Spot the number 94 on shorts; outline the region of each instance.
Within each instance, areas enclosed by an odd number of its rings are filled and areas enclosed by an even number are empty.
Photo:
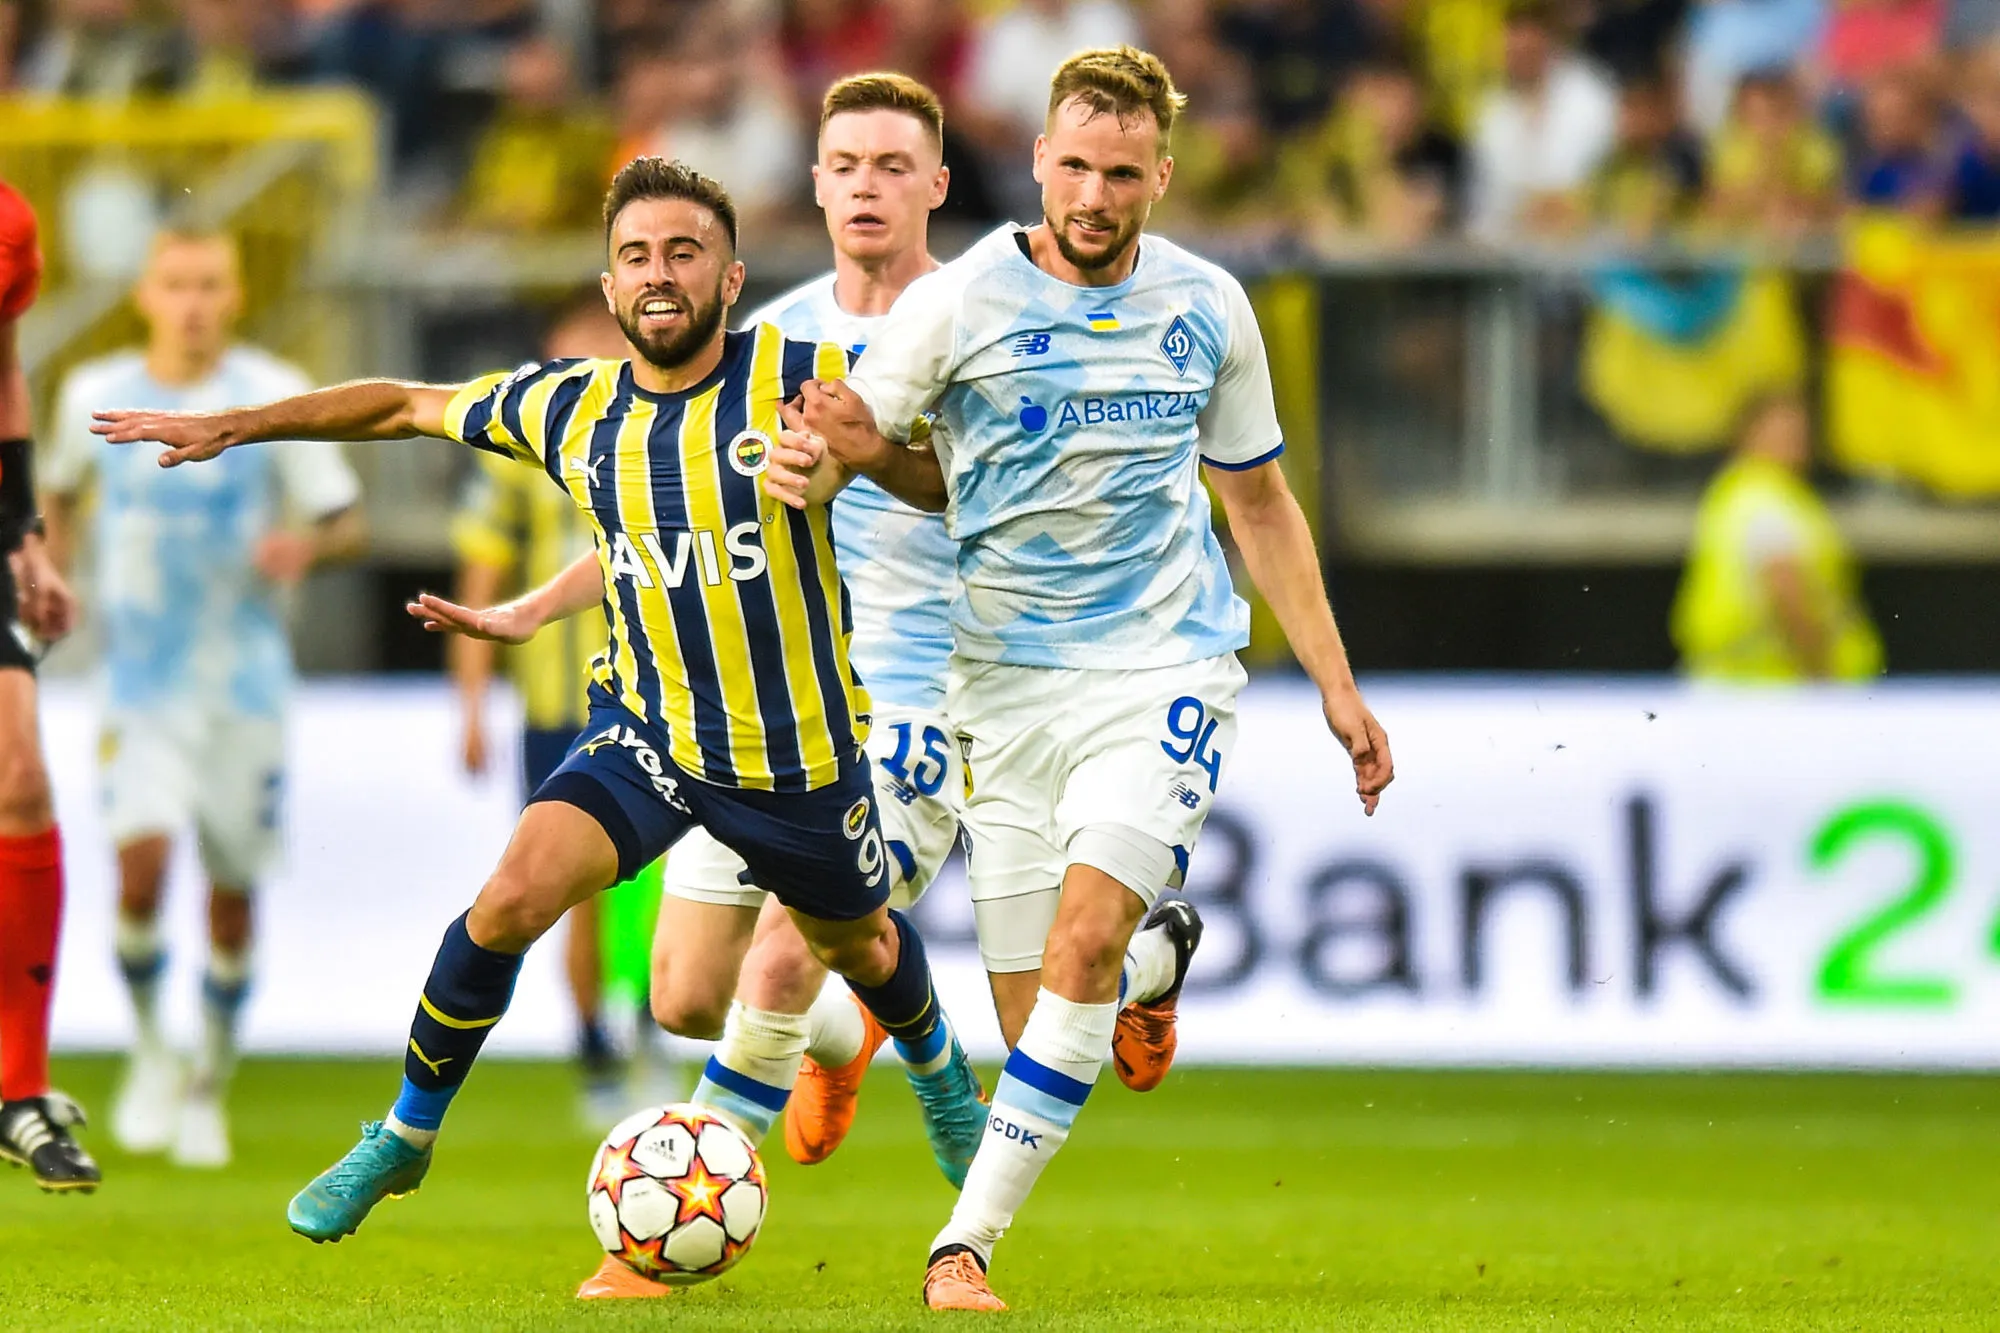
[[[968,763],[976,776],[963,818],[972,840],[970,872],[974,897],[1004,897],[1051,887],[1060,882],[1071,837],[1092,824],[1116,824],[1140,831],[1176,849],[1183,865],[1213,804],[1235,736],[1237,697],[1247,677],[1233,654],[1189,663],[1135,670],[1052,668],[981,662],[955,661],[947,711],[970,744]]]

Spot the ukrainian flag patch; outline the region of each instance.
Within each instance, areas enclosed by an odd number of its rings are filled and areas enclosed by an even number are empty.
[[[1092,332],[1117,332],[1121,327],[1119,320],[1110,308],[1086,313],[1085,317]]]

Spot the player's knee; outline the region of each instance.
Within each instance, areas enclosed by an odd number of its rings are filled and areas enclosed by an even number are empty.
[[[681,991],[669,986],[660,986],[657,978],[650,997],[651,1011],[656,1024],[676,1036],[699,1040],[718,1040],[722,1036],[730,1005],[730,996],[697,991]]]
[[[847,933],[813,942],[810,951],[824,966],[848,979],[866,985],[883,985],[895,970],[897,959],[895,930],[884,920],[884,930],[875,933],[863,932]]]
[[[474,941],[483,947],[504,952],[519,952],[530,946],[552,927],[565,907],[559,896],[529,878],[504,867],[494,873],[482,889],[468,917],[468,929]]]

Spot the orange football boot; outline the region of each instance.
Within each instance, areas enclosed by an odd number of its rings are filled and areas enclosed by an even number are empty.
[[[923,1292],[926,1305],[933,1310],[1004,1311],[1008,1306],[991,1290],[985,1271],[974,1254],[963,1248],[953,1248],[932,1258],[924,1281]]]
[[[807,1056],[803,1062],[785,1112],[785,1145],[792,1160],[807,1166],[825,1161],[841,1145],[853,1125],[861,1082],[873,1057],[889,1036],[873,1015],[850,994],[850,999],[861,1014],[865,1027],[863,1043],[857,1056],[847,1064],[830,1070]]]
[[[672,1295],[672,1288],[638,1274],[617,1259],[606,1254],[597,1272],[580,1286],[576,1294],[578,1299],[656,1298]]]
[[[1176,953],[1175,977],[1169,989],[1151,1002],[1126,1004],[1118,1015],[1112,1045],[1113,1062],[1121,1082],[1136,1092],[1152,1091],[1165,1079],[1177,1051],[1177,1001],[1203,931],[1200,915],[1186,898],[1162,898],[1149,914],[1142,929],[1165,928]]]

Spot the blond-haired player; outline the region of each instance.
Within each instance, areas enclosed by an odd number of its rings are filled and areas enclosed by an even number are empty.
[[[785,431],[765,485],[800,504],[829,493],[851,468],[917,507],[944,511],[960,550],[948,708],[977,779],[965,811],[975,900],[998,893],[1045,902],[1050,920],[1035,1007],[996,1087],[986,1132],[949,1222],[932,1244],[923,1295],[932,1308],[1002,1310],[985,1276],[994,1246],[1069,1133],[1114,1042],[1127,950],[1160,889],[1192,851],[1231,747],[1249,621],[1212,528],[1204,476],[1221,500],[1247,567],[1321,694],[1327,723],[1350,754],[1364,808],[1371,810],[1392,772],[1387,740],[1356,688],[1323,588],[1311,534],[1276,461],[1283,448],[1263,345],[1243,287],[1220,268],[1143,231],[1173,172],[1168,139],[1183,100],[1156,56],[1125,46],[1077,54],[1056,71],[1034,163],[1045,218],[1034,228],[1002,227],[908,289],[846,379],[803,386],[805,430]],[[929,449],[905,448],[882,435],[930,414]]]

